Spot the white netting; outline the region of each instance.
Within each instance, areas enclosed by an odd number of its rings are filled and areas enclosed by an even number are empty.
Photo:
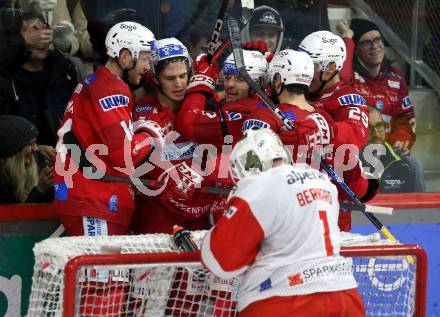
[[[83,267],[76,275],[75,302],[68,305],[75,305],[75,316],[180,316],[185,317],[212,316],[231,317],[236,315],[235,308],[239,284],[238,280],[222,280],[213,276],[199,263],[188,263],[120,265]],[[159,253],[176,251],[170,235],[158,234],[157,235],[94,237],[76,237],[49,239],[38,244],[33,248],[36,259],[28,316],[61,316],[63,305],[64,267],[68,260],[79,255],[111,253]],[[413,316],[415,304],[415,265],[407,263],[407,256],[370,256],[366,257],[354,256],[354,273],[367,310],[367,316]],[[353,245],[354,241],[361,244],[369,243],[380,244],[387,243],[377,239],[377,234],[367,238],[357,235],[344,236],[345,245]],[[190,233],[199,246],[205,231]]]

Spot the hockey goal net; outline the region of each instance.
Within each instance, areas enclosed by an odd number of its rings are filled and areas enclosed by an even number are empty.
[[[211,275],[200,262],[198,253],[180,253],[176,252],[170,235],[159,234],[155,235],[96,237],[76,237],[49,239],[37,244],[34,249],[36,259],[28,315],[33,316],[172,316],[192,317],[205,316],[228,317],[236,316],[235,306],[239,287],[239,279],[223,280]],[[424,316],[426,303],[427,258],[423,249],[414,245],[370,245],[343,247],[342,254],[353,258],[353,271],[359,285],[367,311],[367,316]],[[192,232],[193,239],[199,244],[205,232]]]

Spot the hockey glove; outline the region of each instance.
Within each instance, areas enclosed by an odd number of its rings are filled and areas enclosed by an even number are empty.
[[[288,131],[283,131],[280,133],[280,137],[284,144],[289,145],[308,145],[310,150],[319,145],[325,146],[331,143],[333,138],[336,133],[336,128],[333,121],[330,116],[323,111],[319,112],[317,111],[307,116],[305,120],[295,122],[295,129]]]
[[[155,147],[162,149],[164,145],[165,141],[165,132],[159,124],[153,121],[149,120],[139,120],[135,122],[134,121],[133,128],[134,133],[146,133],[151,137]]]
[[[220,71],[218,67],[215,63],[208,64],[206,54],[202,54],[197,56],[196,60],[193,65],[195,74],[191,77],[190,82],[187,88],[187,93],[201,92],[213,95],[216,83],[219,78]]]
[[[204,179],[200,172],[191,167],[185,162],[182,162],[178,164],[171,167],[165,171],[159,176],[158,181],[162,183],[165,187],[160,196],[161,198],[166,200],[171,199],[178,201],[187,201],[191,199],[196,190],[200,189],[202,185]]]

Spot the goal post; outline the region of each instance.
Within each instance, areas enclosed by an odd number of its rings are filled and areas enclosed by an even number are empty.
[[[391,314],[387,316],[407,316],[424,317],[426,313],[428,261],[426,251],[418,245],[367,245],[365,246],[353,246],[341,248],[341,255],[347,257],[352,257],[354,260],[354,275],[358,283],[358,289],[361,293],[367,310],[367,316],[380,316],[382,312],[381,307],[390,306],[397,310],[395,315]],[[386,285],[383,281],[379,281],[373,276],[379,269],[387,275],[390,274],[392,278],[396,278]],[[376,303],[370,300],[372,294],[371,290],[380,290],[381,287],[383,291],[381,296],[376,293]],[[361,273],[367,273],[370,279],[366,284],[362,283]],[[392,292],[403,288],[407,285],[405,292],[399,291],[397,296]],[[410,255],[416,262],[411,265],[407,259]],[[386,296],[383,294],[390,294],[388,302],[384,303]],[[392,274],[400,271],[402,274]],[[389,275],[384,278],[390,278]]]
[[[170,235],[155,235],[96,237],[77,237],[48,239],[35,246],[34,251],[36,258],[28,316],[133,316],[180,316],[197,317],[202,316],[231,317],[236,316],[235,306],[240,283],[238,279],[222,280],[214,276],[201,264],[199,252],[175,252]],[[423,249],[415,245],[368,245],[341,247],[341,255],[353,258],[353,271],[365,304],[368,316],[425,316],[426,303],[427,257]],[[190,233],[199,246],[205,232],[200,231]],[[408,256],[414,258],[414,264],[409,263]]]

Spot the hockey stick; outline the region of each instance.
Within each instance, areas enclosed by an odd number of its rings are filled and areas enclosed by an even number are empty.
[[[242,51],[240,30],[237,21],[232,17],[228,15],[227,18],[227,25],[229,34],[231,41],[234,57],[237,69],[240,75],[259,96],[262,100],[275,114],[290,131],[295,128],[293,124],[274,104],[264,92],[250,77],[246,70]],[[358,205],[361,211],[370,221],[383,235],[386,238],[393,242],[397,242],[396,238],[388,230],[372,213],[366,211],[365,204],[359,200],[356,196],[340,177],[336,174],[326,161],[320,159],[320,164],[328,174],[344,191],[353,201],[357,207]]]
[[[254,0],[241,0],[242,12],[242,14],[241,21],[243,25],[246,25],[249,21],[252,15],[254,8]]]
[[[221,4],[217,19],[214,25],[214,29],[211,36],[208,46],[207,62],[210,63],[216,51],[221,44],[219,40],[220,34],[224,19],[228,2],[228,0],[222,0],[222,4]]]
[[[363,211],[371,212],[381,214],[392,215],[393,208],[379,206],[367,205],[360,206],[347,203],[341,203],[340,206],[342,208]],[[116,182],[129,184],[137,186],[134,182],[130,177],[118,176],[106,174],[102,178],[97,180],[108,182]],[[198,192],[220,195],[228,195],[232,189],[228,189],[217,187],[204,187],[196,190]],[[141,178],[136,179],[144,185],[152,187],[154,189],[158,189],[163,186],[162,182],[156,180]]]

